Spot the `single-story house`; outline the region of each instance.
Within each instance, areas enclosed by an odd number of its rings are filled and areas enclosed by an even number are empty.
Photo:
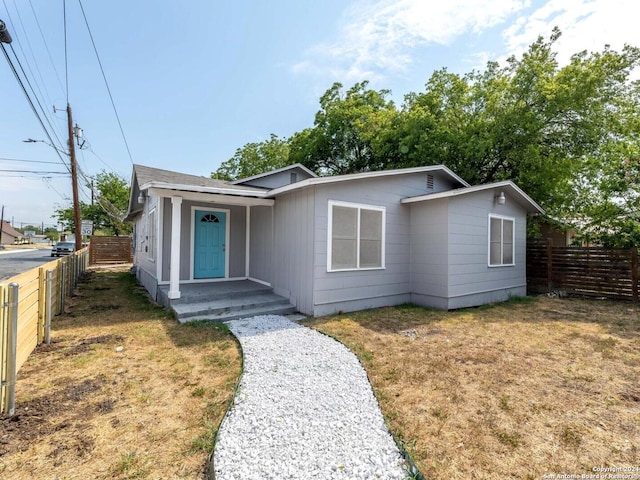
[[[443,165],[320,177],[299,164],[247,178],[229,182],[137,165],[133,167],[129,207],[126,219],[134,224],[134,257],[138,280],[157,301],[161,287],[168,288],[168,303],[178,300],[188,284],[209,283],[215,290],[217,282],[247,280],[271,287],[274,293],[284,297],[301,313],[316,316],[407,303],[446,309],[469,307],[526,295],[526,216],[544,213],[540,206],[511,181],[472,186]]]
[[[8,220],[3,220],[1,227],[1,233],[0,244],[7,245],[17,243],[24,238],[23,234],[22,234],[12,227]]]

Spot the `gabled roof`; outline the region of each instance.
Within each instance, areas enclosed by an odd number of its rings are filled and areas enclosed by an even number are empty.
[[[256,180],[262,178],[267,177],[272,175],[290,170],[298,169],[304,172],[310,177],[318,177],[315,173],[300,163],[294,164],[267,172],[240,179],[230,182],[230,183],[235,185]]]
[[[405,204],[421,202],[453,197],[491,189],[498,191],[505,191],[529,212],[544,214],[544,210],[530,197],[514,183],[510,180],[457,189],[441,192],[405,198],[400,201]]]
[[[22,234],[13,228],[8,220],[3,220],[1,227],[3,235],[7,235],[16,238],[22,238],[24,234]]]
[[[308,179],[271,190],[268,193],[269,197],[290,191],[304,188],[309,186],[316,185],[380,177],[427,172],[440,172],[461,186],[468,188],[469,184],[444,165],[434,165],[428,166],[388,170],[366,172],[342,175],[312,178]]]
[[[251,187],[237,187],[229,182],[202,176],[186,174],[155,168],[139,165],[134,165],[134,172],[137,179],[138,186],[142,189],[150,188],[151,184],[155,186],[161,184],[166,187],[166,185],[179,185],[185,187],[203,187],[207,189],[215,189],[236,190],[239,192],[251,191],[262,192],[266,189]]]
[[[142,205],[137,202],[137,193],[153,188],[157,188],[187,192],[207,193],[262,198],[266,197],[267,189],[248,186],[238,186],[230,184],[229,182],[202,176],[198,176],[134,164],[131,182],[129,204],[127,213],[123,220],[130,221],[134,216],[142,211]]]

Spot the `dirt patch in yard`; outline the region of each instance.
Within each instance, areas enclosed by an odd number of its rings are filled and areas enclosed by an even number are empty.
[[[233,394],[240,371],[240,355],[235,341],[225,326],[211,322],[180,325],[165,310],[151,304],[142,289],[124,268],[102,269],[86,274],[68,305],[66,314],[55,318],[51,345],[39,345],[18,374],[16,412],[13,417],[0,417],[0,478],[129,479],[201,478],[212,450],[215,434]]]
[[[547,474],[594,474],[594,467],[640,467],[640,306],[631,304],[572,299],[539,298],[489,307],[450,312],[435,311],[411,306],[375,310],[319,319],[311,323],[314,327],[341,340],[358,355],[366,369],[388,424],[395,436],[403,442],[425,476],[430,479],[512,478],[538,479]]]

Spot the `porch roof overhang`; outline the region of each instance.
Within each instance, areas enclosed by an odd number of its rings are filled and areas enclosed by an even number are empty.
[[[155,182],[150,182],[150,184],[142,185],[141,190],[147,190],[149,195],[168,198],[173,197],[180,197],[186,200],[201,202],[232,205],[249,206],[274,206],[274,200],[255,195],[263,193],[252,190],[248,190],[242,193],[238,190],[233,190],[210,188],[189,189],[184,186],[171,185],[155,186]]]

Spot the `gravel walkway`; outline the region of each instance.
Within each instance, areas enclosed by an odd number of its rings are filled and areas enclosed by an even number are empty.
[[[227,323],[242,345],[244,360],[244,369],[236,398],[220,428],[214,454],[215,480],[248,479],[407,479],[402,458],[386,427],[364,370],[356,357],[340,343],[324,335],[279,316],[270,315],[232,321]]]

